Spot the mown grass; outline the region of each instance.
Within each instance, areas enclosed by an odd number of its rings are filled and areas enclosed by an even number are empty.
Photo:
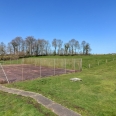
[[[108,55],[106,56],[83,56],[83,66],[86,66],[86,61],[90,61],[93,63],[97,60],[101,61],[103,62],[99,65],[100,66],[96,65],[95,66],[90,68],[84,67],[82,72],[78,73],[64,74],[65,75],[51,77],[38,79],[30,81],[20,82],[15,83],[7,85],[8,86],[36,92],[40,93],[53,100],[75,111],[79,113],[83,116],[116,116],[116,110],[115,112],[116,104],[116,60],[112,61],[115,56]],[[81,82],[71,82],[69,78],[76,77],[83,79],[82,80]],[[107,57],[108,62],[106,63],[105,61]]]
[[[39,104],[35,101],[33,99],[24,97],[17,95],[15,95],[7,93],[0,91],[0,116],[56,116],[56,115],[47,109],[43,107],[43,106]]]

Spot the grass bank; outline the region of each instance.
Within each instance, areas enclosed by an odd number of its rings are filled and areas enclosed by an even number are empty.
[[[0,116],[56,116],[56,115],[47,109],[45,108],[41,105],[37,103],[37,102],[30,98],[23,97],[19,95],[15,95],[7,93],[0,91]]]
[[[110,61],[106,63],[105,60],[106,58],[113,59],[113,57],[109,55],[110,56],[102,56],[97,57],[93,56],[88,56],[83,58],[83,65],[86,66],[86,61],[90,61],[93,63],[96,59],[100,61],[100,60],[105,62],[100,65],[97,65],[93,67],[89,68],[87,68],[85,67],[82,72],[78,73],[66,74],[59,76],[50,77],[46,78],[37,79],[29,81],[21,82],[19,82],[7,85],[8,86],[36,92],[39,93],[40,93],[53,100],[77,112],[81,114],[83,115],[81,116],[115,116],[116,114],[115,110],[116,104],[116,60],[107,60]],[[71,82],[69,78],[76,77],[83,79],[82,80],[81,82]]]

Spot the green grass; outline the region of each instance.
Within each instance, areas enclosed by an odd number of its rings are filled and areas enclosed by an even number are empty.
[[[8,86],[36,92],[40,93],[53,100],[75,111],[79,113],[83,116],[116,116],[116,110],[115,112],[116,104],[116,60],[112,61],[116,56],[110,55],[105,55],[103,56],[82,56],[83,58],[83,65],[84,67],[82,72],[78,73],[65,74],[60,76],[56,76],[47,78],[43,78],[30,81],[20,82],[15,83],[7,85]],[[96,60],[102,61],[100,65],[95,65],[89,69],[86,66],[90,60],[91,62],[91,63],[95,64]],[[73,77],[78,77],[82,79],[82,81],[80,82],[71,82],[69,79]],[[108,62],[106,63],[105,61],[107,58]],[[70,57],[72,56],[68,57],[66,58],[72,58]]]
[[[41,66],[45,66],[54,67],[54,58],[55,60],[55,67],[57,68],[61,67],[59,68],[65,68],[65,58],[66,60],[66,68],[70,69],[74,69],[74,60],[72,59],[78,59],[76,60],[75,61],[76,65],[75,65],[77,70],[78,68],[79,70],[78,61],[80,61],[80,58],[82,58],[83,69],[89,68],[89,64],[90,64],[90,68],[97,67],[99,65],[105,64],[107,59],[107,62],[112,62],[110,61],[116,60],[116,55],[92,55],[88,56],[78,55],[76,56],[41,56],[28,58],[24,58],[24,61],[23,59],[13,60],[0,61],[0,63],[6,65],[4,64],[9,65],[26,63],[29,64],[27,63],[31,64],[29,63],[33,64],[40,65],[41,62]],[[49,59],[47,63],[47,61],[46,58]]]
[[[9,65],[18,64],[22,64],[22,59],[18,59],[14,60],[4,60],[6,61],[1,60],[0,63],[3,65]]]
[[[56,115],[52,113],[52,112],[45,108],[41,105],[37,103],[37,102],[30,98],[23,97],[18,95],[15,95],[7,93],[0,91],[0,116],[56,116]]]
[[[67,59],[67,62],[69,60],[78,58],[78,59],[82,58],[83,69],[85,69],[89,67],[89,63],[91,67],[91,68],[99,66],[98,65],[99,62],[99,65],[105,64],[107,59],[107,62],[113,61],[113,59],[116,60],[116,55],[92,55],[88,56],[78,55],[76,56],[43,56],[35,57],[31,57],[31,59],[37,58],[38,59],[46,59],[44,58],[52,59],[50,58],[55,59]],[[74,66],[72,65],[70,66],[66,66],[69,67]]]

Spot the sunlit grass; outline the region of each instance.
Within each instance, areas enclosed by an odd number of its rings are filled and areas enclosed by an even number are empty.
[[[7,93],[0,91],[0,116],[56,116],[56,115],[47,109],[43,107],[43,106],[39,104],[35,101],[33,99],[24,97],[17,95],[15,95]]]
[[[90,60],[93,64],[96,60],[102,61],[103,62],[99,65],[95,65],[95,66],[90,68],[84,67],[82,72],[77,73],[65,74],[64,75],[51,77],[38,79],[29,81],[21,82],[19,82],[7,85],[8,86],[36,92],[40,93],[53,100],[75,111],[79,113],[83,116],[115,116],[116,114],[115,110],[116,104],[116,60],[109,60],[114,58],[113,57],[109,55],[110,56],[102,56],[97,57],[93,56],[83,56],[83,66],[86,66],[86,61]],[[77,77],[82,79],[82,81],[78,82],[72,82],[69,80],[73,77]],[[106,57],[107,59],[109,58],[108,62],[106,64]]]

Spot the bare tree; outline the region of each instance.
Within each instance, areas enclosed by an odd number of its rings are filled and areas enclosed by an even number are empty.
[[[49,41],[46,41],[45,39],[45,48],[46,54],[47,56],[50,50],[50,46]]]
[[[19,36],[14,39],[14,40],[17,44],[17,49],[18,55],[20,53],[21,49],[21,45],[23,40],[21,36],[20,38]]]
[[[18,37],[20,36],[16,37],[11,41],[11,45],[12,44],[14,50],[14,54],[19,54],[21,50],[21,45],[23,40],[22,37]]]
[[[69,42],[71,52],[72,56],[74,53],[74,49],[77,45],[76,44],[76,40],[75,39],[71,39]]]
[[[36,47],[37,45],[37,51],[38,55],[47,55],[48,54],[49,46],[50,48],[49,43],[47,40],[43,39],[38,39],[37,42],[38,40]]]
[[[34,51],[33,52],[34,48],[33,50],[33,45],[35,41],[35,38],[33,36],[30,36],[26,37],[27,52],[31,55],[32,55]]]
[[[35,40],[34,45],[34,55],[38,56],[38,49],[39,43],[38,45],[38,40]]]
[[[77,48],[79,51],[80,47],[79,42],[76,40],[75,40],[74,45],[75,51],[75,55],[76,53]]]
[[[39,55],[43,55],[44,51],[44,39],[38,39],[38,49]]]
[[[18,53],[17,52],[17,47],[18,45],[14,39],[11,41],[12,47],[13,45],[14,54]]]
[[[64,55],[65,51],[64,48],[61,48],[59,51],[59,55]]]
[[[73,55],[77,53],[84,54],[89,54],[91,50],[90,44],[88,43],[85,42],[87,41],[82,41],[81,46],[78,41],[74,39],[72,39],[67,43],[65,43],[63,49],[62,47],[63,41],[59,39],[54,38],[52,42],[52,46],[54,47],[54,51],[49,48],[51,47],[49,42],[50,41],[48,41],[44,39],[40,39],[36,40],[33,36],[29,36],[25,38],[25,40],[21,37],[17,36],[8,43],[7,48],[6,46],[2,41],[0,44],[0,55],[10,54],[12,55],[14,54],[19,56],[20,57],[24,57],[24,55],[48,55],[55,54],[55,56],[58,52],[59,55],[65,55],[63,54],[67,55],[70,54],[70,55],[72,54]],[[82,47],[82,51],[79,52],[80,48],[80,46]]]
[[[26,42],[26,40],[21,39],[20,43],[18,47],[18,53],[19,57],[24,57],[25,56],[27,52],[27,48],[28,46]],[[29,53],[29,52],[28,51],[28,53]]]
[[[70,46],[69,47],[69,43],[67,43],[64,45],[65,51],[65,55],[68,55],[68,50]]]
[[[54,40],[53,38],[52,45],[55,49],[54,53],[56,56],[56,50],[58,46],[58,40],[55,38]]]
[[[86,42],[84,41],[83,40],[81,44],[83,51],[82,49],[83,53],[84,55],[85,53],[85,48]]]
[[[0,55],[5,55],[6,53],[6,46],[2,41],[0,44]]]
[[[60,55],[60,51],[63,43],[63,41],[59,39],[60,40],[57,40],[58,52],[59,56]]]
[[[26,41],[24,40],[22,40],[21,48],[21,52],[24,52],[25,54],[26,48]]]
[[[13,55],[13,47],[10,41],[7,46],[7,53],[11,55],[12,53]]]

